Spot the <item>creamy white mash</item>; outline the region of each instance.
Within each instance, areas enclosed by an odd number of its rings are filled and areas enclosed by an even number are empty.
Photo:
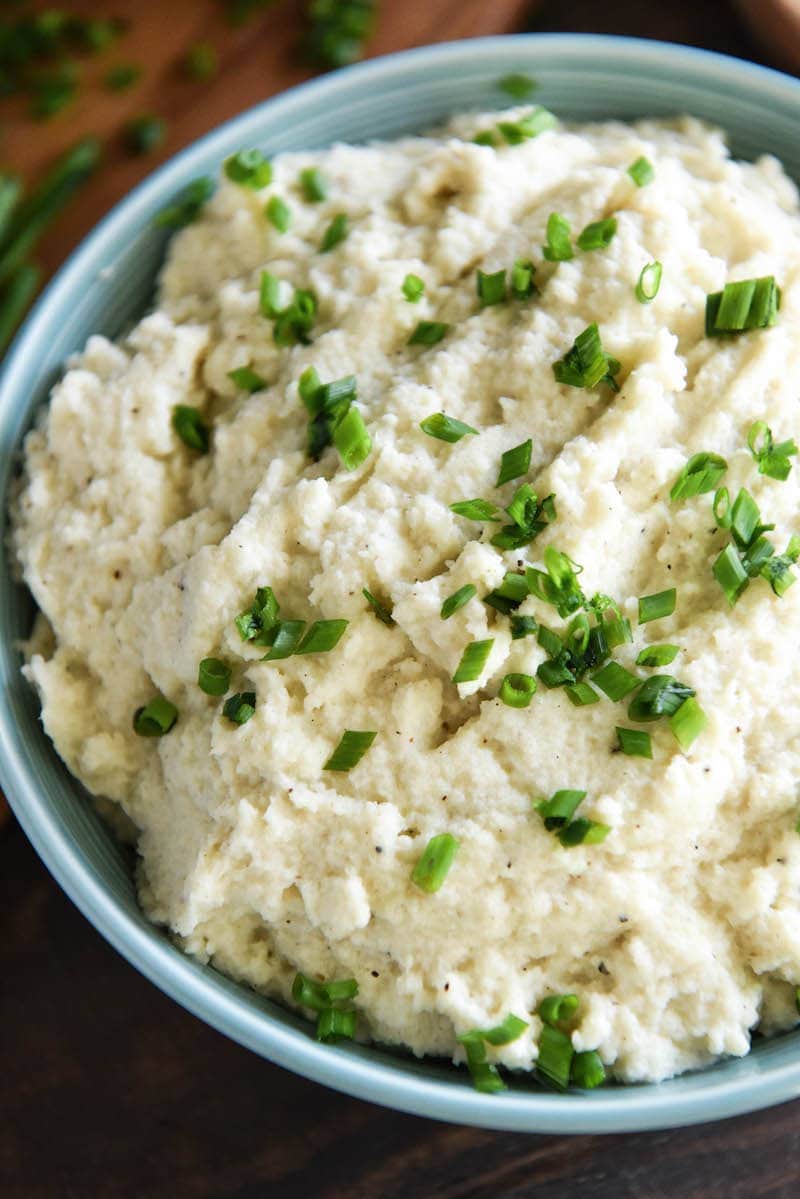
[[[800,433],[800,220],[795,189],[775,161],[731,162],[721,134],[693,120],[556,128],[517,145],[472,143],[498,116],[459,117],[440,135],[277,158],[271,184],[256,191],[225,178],[196,221],[172,239],[155,307],[118,345],[96,336],[72,363],[25,445],[25,475],[16,504],[15,543],[24,576],[46,620],[30,647],[26,672],[40,693],[45,727],[70,770],[93,792],[119,806],[137,835],[142,905],[192,953],[268,994],[288,1001],[297,971],[317,980],[357,980],[358,1035],[464,1061],[459,1035],[518,1015],[528,1026],[511,1044],[487,1050],[489,1061],[526,1071],[537,1061],[542,997],[574,992],[581,1004],[569,1030],[575,1050],[597,1050],[610,1073],[624,1080],[656,1080],[749,1047],[752,1033],[793,1026],[800,973],[800,671],[800,585],[779,597],[757,577],[731,608],[711,568],[731,534],[716,525],[709,493],[670,502],[669,490],[693,453],[716,452],[729,464],[720,485],[752,493],[779,553],[798,528],[800,465],[783,481],[760,474],[745,441],[753,421],[765,420],[779,442]],[[548,545],[580,564],[584,595],[608,594],[632,623],[633,641],[613,649],[613,660],[640,677],[667,672],[694,690],[708,725],[684,752],[666,720],[636,724],[626,714],[630,698],[575,707],[562,687],[539,687],[528,708],[509,707],[497,695],[507,673],[535,674],[547,655],[534,634],[511,639],[511,618],[482,602],[510,570],[541,563]],[[347,471],[333,445],[311,461],[298,379],[312,365],[323,383],[355,374],[359,410],[373,445],[362,465]],[[331,651],[262,662],[266,648],[242,640],[234,622],[262,586],[272,587],[283,619],[349,621]],[[776,325],[727,338],[704,335],[705,298],[729,282],[774,275],[783,295]],[[480,497],[503,508],[523,481],[555,499],[556,519],[529,545],[504,553],[490,543],[500,526],[454,515],[451,503]],[[318,308],[305,345],[278,346],[258,300],[263,269],[282,280],[281,308],[297,288],[313,291]],[[597,321],[604,351],[619,360],[618,390],[558,384],[552,368],[589,324]],[[577,814],[610,827],[604,841],[565,848],[532,804],[564,788],[587,792]],[[548,263],[541,250],[554,211],[578,234],[588,223],[615,216],[618,229],[607,247]],[[255,714],[239,726],[198,685],[198,663],[212,656],[232,668],[231,693],[254,692]],[[475,274],[509,270],[517,259],[534,260],[536,294],[481,308]],[[449,832],[460,847],[439,891],[425,893],[410,878],[428,840]],[[132,714],[160,693],[179,711],[174,728],[161,738],[135,735]],[[211,432],[207,455],[186,448],[171,424],[175,405],[196,406]],[[375,731],[374,743],[349,773],[323,769],[345,730]],[[532,438],[532,462],[524,477],[496,488],[501,454]],[[494,641],[478,680],[456,686],[451,679],[469,642]],[[441,411],[478,431],[451,443],[426,435],[419,422]],[[639,625],[636,599],[676,587],[675,614]],[[652,734],[652,760],[619,752],[616,725]],[[658,260],[664,272],[655,301],[641,304],[634,291],[643,267]],[[532,595],[516,610],[563,634],[568,622]],[[678,645],[676,661],[657,670],[635,664],[646,644]],[[297,177],[315,165],[329,182],[326,200],[306,201]],[[407,345],[420,320],[451,326],[436,345]],[[280,233],[263,213],[272,195],[290,205],[291,227]],[[326,253],[319,242],[337,214],[348,216],[348,234]],[[654,165],[654,180],[637,188],[626,169],[642,155]],[[477,594],[446,620],[441,602],[468,583]],[[246,366],[265,381],[250,395],[228,372]],[[401,289],[409,272],[424,280],[424,296],[411,303]],[[394,615],[384,624],[363,597],[365,587]]]

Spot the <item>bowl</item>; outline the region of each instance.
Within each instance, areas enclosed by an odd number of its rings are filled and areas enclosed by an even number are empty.
[[[18,336],[0,377],[0,495],[6,496],[20,440],[66,360],[95,331],[115,336],[146,308],[164,250],[164,236],[152,226],[153,215],[195,176],[213,172],[224,157],[240,147],[257,146],[269,152],[324,146],[339,138],[356,141],[426,129],[455,111],[503,104],[496,80],[511,72],[530,73],[541,83],[537,99],[570,120],[689,113],[721,124],[730,132],[734,154],[748,158],[770,151],[800,180],[800,81],[737,60],[668,44],[599,36],[526,35],[459,42],[386,57],[313,81],[259,105],[201,139],[159,169],[119,204],[73,254],[42,296]],[[800,1031],[756,1042],[750,1055],[654,1085],[611,1086],[582,1094],[549,1094],[527,1079],[512,1079],[509,1091],[492,1097],[474,1092],[464,1070],[372,1045],[324,1046],[313,1041],[312,1027],[293,1013],[186,956],[143,916],[136,901],[129,855],[116,844],[83,791],[62,765],[40,725],[36,697],[21,676],[18,642],[30,630],[31,599],[13,583],[6,548],[1,549],[0,594],[0,782],[29,838],[58,882],[98,930],[144,975],[201,1019],[275,1063],[352,1095],[421,1115],[490,1128],[537,1132],[620,1132],[690,1124],[762,1108],[800,1095]]]

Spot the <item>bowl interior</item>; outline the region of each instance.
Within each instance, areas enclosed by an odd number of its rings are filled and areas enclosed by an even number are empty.
[[[499,108],[505,101],[497,79],[514,71],[532,74],[540,84],[536,99],[571,121],[690,113],[723,125],[736,155],[750,159],[766,152],[778,155],[794,178],[800,180],[800,83],[770,71],[702,52],[627,39],[530,35],[434,47],[369,63],[306,85],[255,108],[201,140],[169,162],[117,207],[70,259],[40,301],[9,354],[0,381],[0,494],[6,498],[20,439],[68,358],[94,331],[114,336],[146,310],[166,242],[151,218],[182,186],[198,175],[215,172],[223,158],[240,147],[259,146],[267,152],[320,147],[337,140],[360,141],[425,130],[458,110]],[[111,838],[82,791],[61,764],[39,724],[37,699],[22,678],[17,643],[28,633],[33,609],[25,591],[14,583],[4,535],[0,541],[0,781],[35,847],[75,902],[117,948],[162,988],[208,1022],[272,1060],[350,1093],[422,1114],[491,1127],[536,1131],[619,1131],[696,1122],[761,1107],[800,1094],[800,1033],[758,1042],[749,1056],[654,1086],[612,1087],[584,1095],[550,1096],[521,1080],[497,1098],[477,1095],[452,1067],[375,1047],[346,1046],[333,1049],[314,1044],[305,1021],[182,954],[139,911],[132,882],[130,857]]]

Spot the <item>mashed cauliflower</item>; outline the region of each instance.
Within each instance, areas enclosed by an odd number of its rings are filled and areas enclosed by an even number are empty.
[[[117,344],[94,336],[63,377],[25,446],[25,473],[15,505],[15,551],[43,616],[24,669],[41,696],[44,725],[69,769],[96,795],[119,805],[137,838],[141,903],[190,952],[267,994],[290,1002],[293,979],[357,980],[358,1035],[464,1061],[459,1035],[518,1016],[528,1027],[486,1059],[512,1069],[533,1069],[542,1037],[541,999],[573,992],[581,1004],[567,1031],[575,1051],[597,1050],[608,1071],[623,1080],[656,1080],[748,1048],[753,1029],[769,1032],[795,1025],[800,966],[800,675],[796,669],[800,585],[779,596],[756,576],[732,607],[711,568],[732,535],[714,519],[710,493],[670,501],[670,490],[692,454],[711,451],[728,464],[720,485],[752,494],[779,554],[798,525],[800,466],[781,480],[759,472],[746,435],[762,419],[780,442],[797,434],[800,385],[800,221],[795,190],[776,161],[731,162],[721,134],[691,119],[550,129],[518,143],[475,144],[474,136],[511,115],[458,118],[440,135],[277,158],[269,184],[254,189],[225,176],[197,219],[172,239],[154,310]],[[611,596],[633,631],[609,659],[641,679],[667,672],[693,691],[708,723],[683,749],[666,718],[640,724],[591,682],[598,702],[575,707],[565,688],[543,683],[525,708],[499,698],[506,674],[535,676],[549,656],[528,616],[563,637],[570,619],[533,594],[505,613],[483,601],[511,571],[541,566],[548,545],[569,556],[584,597]],[[297,386],[309,366],[323,383],[356,376],[355,402],[372,446],[351,470],[333,444],[308,457],[309,414]],[[235,620],[268,585],[285,620],[349,622],[332,650],[264,661],[270,648],[242,639]],[[724,338],[704,335],[705,298],[733,281],[772,276],[783,291],[775,326]],[[506,551],[491,544],[502,525],[458,516],[449,505],[478,497],[502,510],[526,480],[556,514],[530,543]],[[618,385],[568,386],[552,370],[594,321]],[[609,831],[566,848],[534,805],[565,788],[587,792],[576,814]],[[198,683],[198,665],[213,657],[232,670],[227,696],[252,693],[253,716],[239,725]],[[534,293],[480,305],[475,274],[508,271],[517,260],[534,262]],[[410,878],[429,840],[446,832],[459,846],[439,890],[424,891]],[[136,735],[133,714],[159,694],[178,710],[174,727],[160,738]],[[324,768],[346,730],[375,732],[374,742],[349,772]],[[313,321],[277,344],[273,331],[297,290],[314,293]],[[172,423],[177,404],[198,409],[211,440],[207,454],[185,446]],[[573,257],[548,262],[542,252],[552,212],[570,222]],[[532,458],[524,475],[497,487],[501,455],[531,438]],[[637,598],[676,588],[675,613],[639,624]],[[450,442],[424,433],[419,423],[440,411],[476,430]],[[452,682],[466,647],[491,641],[478,678]],[[617,726],[651,734],[652,759],[620,753]],[[609,244],[581,251],[575,238],[587,224],[615,217]],[[674,663],[656,670],[635,663],[647,644],[679,646]],[[634,289],[649,262],[664,267],[656,299],[642,304]],[[325,176],[327,197],[311,203],[298,182],[310,166]],[[420,321],[448,325],[436,342],[408,345]],[[274,195],[292,211],[283,233],[264,214]],[[470,583],[477,593],[445,620],[441,603]],[[643,155],[655,177],[639,188],[626,169]],[[424,281],[424,295],[409,301],[402,287],[409,273]],[[386,624],[362,595],[365,587],[394,620]],[[281,285],[260,302],[263,270]],[[240,367],[255,373],[244,388],[229,377]]]

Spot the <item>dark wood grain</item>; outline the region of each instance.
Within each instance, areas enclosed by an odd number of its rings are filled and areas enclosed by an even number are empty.
[[[14,825],[0,833],[0,1191],[3,1199],[336,1199],[716,1199],[796,1199],[800,1192],[800,1103],[710,1126],[652,1134],[606,1137],[544,1137],[485,1132],[401,1115],[335,1094],[264,1062],[204,1026],[158,992],[109,948],[60,892]],[[157,161],[129,159],[115,139],[122,118],[145,107],[164,113],[172,125],[165,156],[223,118],[307,74],[289,53],[297,37],[296,6],[285,4],[243,31],[225,28],[214,0],[117,0],[114,11],[131,16],[131,30],[117,57],[146,59],[149,76],[141,92],[122,97],[85,96],[73,112],[43,130],[32,126],[13,105],[0,108],[2,156],[34,174],[62,143],[91,128],[111,138],[107,167],[46,243],[45,263],[53,267],[106,208]],[[639,0],[552,0],[529,8],[536,28],[636,34],[689,42],[749,57],[762,55],[725,0],[644,4]],[[524,5],[487,0],[384,1],[384,17],[370,50],[376,52],[432,40],[516,27]],[[224,69],[217,83],[199,89],[181,76],[178,65],[186,45],[208,36],[220,45]],[[109,12],[111,3],[86,1],[76,10]]]

